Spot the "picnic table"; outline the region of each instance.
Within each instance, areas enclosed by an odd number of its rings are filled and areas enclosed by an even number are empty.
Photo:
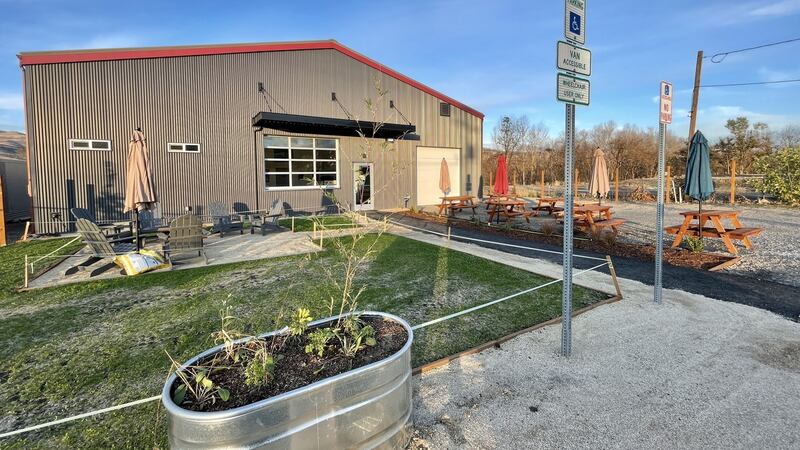
[[[744,228],[738,219],[739,211],[727,210],[708,210],[706,211],[687,211],[679,213],[684,217],[683,224],[664,228],[667,233],[676,234],[672,247],[678,247],[686,235],[709,237],[721,239],[730,253],[737,255],[738,251],[731,240],[741,240],[747,249],[752,249],[753,245],[749,238],[762,232],[764,228]],[[722,220],[728,221],[732,227],[726,228]],[[707,222],[711,222],[711,226],[706,226]]]
[[[605,205],[589,204],[587,205],[581,205],[573,207],[573,214],[576,225],[583,228],[588,228],[594,231],[600,228],[610,227],[615,234],[618,232],[618,228],[625,223],[625,219],[613,218],[613,213],[610,205]]]
[[[442,200],[439,206],[438,215],[441,216],[443,211],[446,210],[451,214],[464,209],[472,209],[474,215],[477,206],[474,202],[474,197],[469,195],[461,195],[459,196],[444,196],[439,198]]]
[[[490,224],[496,216],[498,224],[501,216],[507,220],[513,218],[522,216],[530,224],[530,216],[536,212],[534,211],[529,211],[524,208],[526,202],[521,200],[501,199],[490,199],[486,201],[486,205]]]

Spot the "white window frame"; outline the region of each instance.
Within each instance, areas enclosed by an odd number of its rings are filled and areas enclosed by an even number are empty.
[[[333,137],[291,136],[281,135],[268,135],[264,134],[262,142],[262,149],[264,152],[264,162],[269,161],[289,161],[289,172],[269,172],[264,169],[264,188],[268,191],[277,191],[300,190],[339,189],[341,184],[340,169],[340,139]],[[292,147],[291,142],[292,138],[304,138],[313,140],[311,148],[305,147],[297,147],[297,149],[312,150],[313,159],[296,161],[311,161],[313,166],[313,172],[292,172]],[[312,175],[315,184],[308,186],[267,186],[267,181],[266,179],[268,175],[288,175],[290,184],[292,183],[292,176],[297,174],[302,175]],[[324,162],[329,162],[332,160],[324,159],[317,160],[317,150],[335,150],[335,156],[336,172],[317,172],[317,161]],[[287,148],[289,152],[289,158],[266,158],[266,148]],[[269,137],[288,138],[288,147],[274,146],[267,147],[264,141]],[[326,174],[336,174],[336,185],[331,184],[321,185],[317,184],[317,175],[323,175]],[[335,143],[335,149],[317,147],[316,139],[333,140]]]
[[[202,149],[202,145],[199,143],[172,142],[167,144],[167,151],[170,153],[180,153],[197,154],[201,153]],[[197,151],[192,151],[186,150],[186,145],[196,145],[198,149]],[[183,149],[177,150],[170,148],[175,145],[179,145]]]
[[[92,139],[69,139],[68,146],[70,150],[85,151],[112,151],[112,140]],[[107,144],[107,148],[95,148],[93,144],[97,142],[102,142]],[[83,142],[88,143],[88,147],[77,147],[73,144],[76,142]]]

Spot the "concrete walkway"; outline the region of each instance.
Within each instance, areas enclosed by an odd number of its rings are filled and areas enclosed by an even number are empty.
[[[800,325],[767,311],[671,289],[664,290],[664,304],[652,303],[652,286],[620,278],[624,300],[584,313],[573,321],[573,355],[567,359],[559,356],[561,327],[556,324],[505,342],[502,347],[462,358],[415,379],[415,424],[418,434],[411,448],[453,449],[584,448],[798,448],[800,444],[800,330]],[[558,278],[562,268],[555,263],[396,228],[398,234],[485,257]],[[611,287],[608,274],[592,271],[576,279],[576,283],[608,292]]]

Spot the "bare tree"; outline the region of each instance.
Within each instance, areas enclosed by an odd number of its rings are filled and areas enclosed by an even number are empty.
[[[773,138],[774,143],[777,150],[788,148],[795,148],[800,147],[800,126],[796,125],[788,125],[779,130],[774,133]]]
[[[494,129],[492,135],[492,139],[497,150],[502,150],[506,158],[507,163],[509,163],[514,153],[523,146],[528,132],[529,126],[528,118],[524,116],[513,118],[509,116],[504,116],[501,121]]]

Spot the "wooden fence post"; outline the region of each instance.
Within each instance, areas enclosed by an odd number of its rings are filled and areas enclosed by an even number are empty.
[[[545,192],[544,175],[544,171],[542,168],[541,173],[540,184],[541,192],[541,196],[544,197],[546,196]]]
[[[578,194],[579,188],[578,184],[579,182],[579,169],[575,167],[575,178],[573,190],[574,189],[572,196],[573,195],[575,198]]]
[[[669,195],[671,184],[671,167],[667,165],[666,183],[664,192],[665,194],[665,203],[670,203],[670,195]]]
[[[618,203],[619,197],[619,167],[616,167],[615,172],[615,182],[614,199],[615,203]]]
[[[2,183],[3,181],[1,176],[0,179],[0,246],[6,246],[6,239],[5,218],[4,214],[3,193],[3,187]]]
[[[731,160],[730,175],[730,204],[733,205],[735,204],[736,184],[736,160]]]

